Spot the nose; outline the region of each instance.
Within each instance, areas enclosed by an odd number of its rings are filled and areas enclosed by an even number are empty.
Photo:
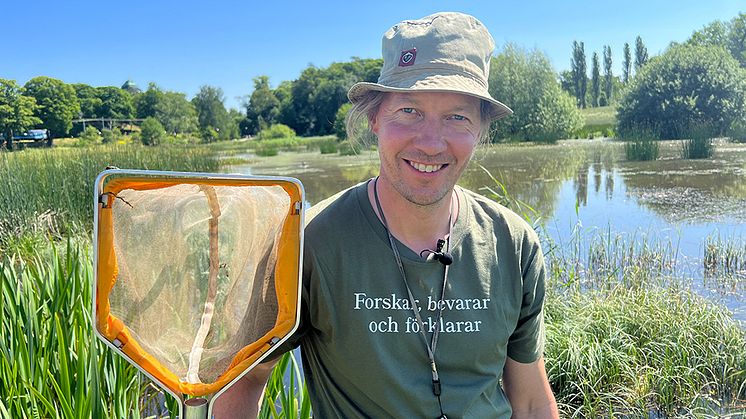
[[[428,155],[436,155],[445,151],[448,147],[447,138],[445,134],[445,129],[440,121],[428,120],[423,123],[413,143],[417,149]]]

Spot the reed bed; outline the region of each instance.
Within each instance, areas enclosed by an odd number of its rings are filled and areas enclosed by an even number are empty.
[[[714,281],[719,285],[726,288],[731,292],[737,292],[746,290],[746,241],[740,238],[732,239],[726,239],[716,234],[707,237],[704,246],[703,265],[705,280]]]
[[[688,284],[676,271],[678,244],[657,240],[644,234],[629,235],[597,230],[584,231],[577,227],[569,244],[547,242],[548,289],[545,320],[547,327],[546,362],[548,375],[564,417],[717,417],[724,414],[746,415],[746,332],[727,309],[701,297],[689,290]],[[724,249],[733,245],[728,241],[720,241],[717,245]]]
[[[0,259],[0,282],[2,309],[0,352],[0,416],[10,418],[61,418],[130,417],[141,413],[140,399],[146,383],[133,368],[94,339],[90,319],[92,267],[86,256],[87,249],[69,243],[62,254],[51,245],[27,261],[7,255]]]
[[[555,293],[548,299],[546,307],[547,341],[545,354],[549,377],[563,417],[716,417],[727,414],[745,415],[744,400],[746,396],[746,334],[725,309],[717,307],[691,292],[655,287],[634,290],[620,286],[607,291]]]
[[[114,166],[125,169],[143,169],[214,172],[218,170],[218,163],[213,153],[204,148],[190,147],[147,147],[136,145],[113,145],[85,148],[64,148],[27,150],[11,153],[0,153],[0,209],[0,249],[17,246],[32,248],[36,243],[26,243],[28,237],[51,236],[59,238],[90,231],[93,204],[93,185],[97,174],[108,166]]]

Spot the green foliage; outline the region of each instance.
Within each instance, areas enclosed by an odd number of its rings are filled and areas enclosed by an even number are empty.
[[[660,154],[659,147],[659,143],[655,140],[651,138],[646,139],[639,139],[625,142],[625,155],[627,160],[632,161],[644,161],[657,160]]]
[[[701,399],[727,400],[746,396],[746,365],[745,332],[724,308],[717,307],[691,292],[653,287],[630,289],[615,285],[610,291],[573,292],[548,297],[546,307],[547,341],[545,354],[548,376],[558,402],[567,417],[649,417],[650,412],[660,412],[662,417],[676,416],[685,408],[694,417],[693,411],[707,412],[707,407],[702,407]]]
[[[88,247],[69,242],[59,251],[47,241],[27,254],[0,254],[0,321],[2,325],[0,339],[0,391],[4,398],[0,402],[0,416],[18,418],[42,417],[47,418],[140,417],[143,408],[141,396],[149,383],[136,370],[94,338],[91,328],[90,307],[92,299],[92,267]]]
[[[136,145],[111,145],[83,148],[59,148],[26,150],[20,153],[0,153],[0,179],[14,179],[14,182],[0,182],[0,231],[0,249],[7,237],[20,236],[29,231],[41,231],[45,233],[64,234],[71,229],[75,230],[83,226],[89,233],[91,226],[91,192],[97,174],[106,167],[112,165],[122,168],[206,172],[214,172],[218,170],[217,158],[208,150],[191,147],[145,147]]]
[[[143,122],[141,126],[140,140],[143,145],[149,146],[160,145],[165,139],[166,133],[160,122],[155,117],[148,117]]]
[[[546,56],[539,51],[526,51],[509,43],[504,49],[491,63],[490,92],[493,96],[500,99],[514,110],[514,114],[510,117],[497,121],[494,126],[495,132],[493,139],[504,138],[523,140],[533,140],[550,142],[562,138],[567,138],[582,125],[581,117],[571,96],[561,89],[554,72]]]
[[[222,89],[210,86],[202,86],[196,96],[192,99],[192,103],[195,107],[202,138],[207,142],[218,140],[230,140],[232,135],[237,134],[237,128],[230,125],[237,125],[230,117],[224,105],[224,98]]]
[[[595,51],[592,56],[591,84],[591,106],[595,107],[599,106],[599,101],[601,93],[600,66],[598,54]]]
[[[349,111],[352,107],[352,103],[344,103],[338,110],[336,114],[333,126],[333,132],[339,140],[343,140],[347,139],[346,125],[345,123],[347,115]]]
[[[101,131],[102,141],[103,144],[110,144],[115,143],[121,139],[122,139],[122,134],[120,129],[115,127],[113,130],[108,129],[104,129]]]
[[[155,117],[163,126],[166,131],[170,133],[178,133],[176,134],[196,132],[198,128],[197,112],[193,104],[186,99],[186,95],[182,93],[166,91],[159,102],[155,105]]]
[[[610,46],[604,45],[603,52],[604,80],[603,97],[605,103],[601,104],[599,99],[599,106],[605,106],[609,104],[612,100],[614,91],[613,92],[614,82],[613,84],[614,79],[612,69],[612,54]]]
[[[276,93],[281,102],[278,122],[288,125],[301,135],[306,136],[332,134],[336,114],[340,106],[348,101],[346,94],[349,88],[358,81],[373,81],[377,80],[382,64],[382,60],[353,58],[351,62],[333,63],[327,68],[308,67],[301,74],[299,78],[288,85],[278,87],[283,93]]]
[[[660,154],[660,145],[656,139],[656,130],[648,128],[637,128],[627,133],[624,138],[625,142],[624,146],[626,159],[630,161],[644,161],[657,160]]]
[[[12,80],[0,79],[0,134],[6,138],[11,149],[13,132],[22,132],[41,122],[39,118],[35,116],[38,106],[35,98],[23,95],[20,87]],[[2,146],[2,141],[0,141],[0,146]]]
[[[254,78],[254,90],[250,96],[248,105],[246,108],[246,116],[247,120],[246,127],[246,134],[255,134],[271,125],[275,123],[280,114],[280,100],[270,88],[268,75]]]
[[[103,105],[102,100],[99,96],[97,89],[91,86],[84,84],[73,84],[72,86],[74,89],[80,105],[80,113],[83,118],[93,118],[98,117],[98,112]]]
[[[268,140],[282,138],[293,138],[297,135],[294,130],[286,125],[282,124],[273,124],[267,128],[262,130],[259,134],[257,138],[260,140]]]
[[[96,112],[96,116],[104,118],[123,119],[132,118],[134,114],[134,108],[131,95],[126,91],[116,87],[110,86],[96,88],[98,97],[101,101],[101,106]]]
[[[629,43],[625,42],[623,52],[624,57],[622,67],[622,81],[625,85],[628,83],[631,77],[631,67],[632,63],[631,58],[631,53]]]
[[[583,42],[573,41],[571,68],[571,75],[573,90],[575,96],[577,100],[577,106],[581,108],[586,108],[587,76],[587,68],[586,59]]]
[[[683,142],[681,153],[683,159],[699,159],[711,157],[714,152],[714,146],[712,141],[713,129],[710,125],[701,125],[691,128],[687,136],[689,137]]]
[[[692,45],[707,46],[718,46],[727,50],[740,63],[741,67],[746,67],[746,13],[741,13],[729,22],[715,21],[709,24],[702,29],[694,32],[687,43]]]
[[[43,127],[50,130],[54,136],[62,136],[67,135],[72,127],[72,120],[78,116],[80,112],[80,105],[74,88],[59,80],[48,77],[40,76],[29,80],[24,86],[24,94],[35,98],[36,102],[39,106],[35,114],[42,122]]]
[[[338,143],[336,140],[332,139],[333,140],[328,140],[323,142],[319,144],[319,149],[321,154],[333,154],[338,152]]]
[[[662,55],[653,59],[636,75],[618,106],[618,132],[625,136],[635,129],[652,127],[654,136],[662,139],[679,138],[689,131],[690,126],[709,125],[720,135],[735,120],[746,118],[746,71],[724,50],[718,47],[679,45],[670,48]]]
[[[309,419],[311,415],[311,404],[304,378],[301,372],[300,365],[293,352],[289,352],[282,356],[273,370],[265,389],[264,398],[258,418],[265,419],[282,417],[287,418]]]
[[[637,74],[640,70],[647,62],[649,58],[647,49],[641,37],[637,36],[635,43],[635,70]]]
[[[746,120],[734,120],[730,126],[727,132],[728,137],[733,141],[742,142],[746,142]]]
[[[100,144],[103,138],[101,134],[98,129],[93,126],[88,125],[79,138],[79,144],[87,146],[88,145]]]

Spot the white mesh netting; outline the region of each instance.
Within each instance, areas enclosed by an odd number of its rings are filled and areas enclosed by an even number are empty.
[[[165,188],[140,191],[128,189],[119,192],[113,206],[114,246],[119,269],[116,282],[110,295],[111,313],[122,320],[139,344],[162,364],[187,383],[212,383],[225,371],[239,350],[266,334],[275,324],[278,310],[273,277],[277,248],[285,219],[290,211],[291,199],[281,186],[204,186],[184,184]]]

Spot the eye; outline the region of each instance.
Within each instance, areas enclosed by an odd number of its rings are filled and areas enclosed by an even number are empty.
[[[401,111],[408,114],[414,114],[416,112],[414,108],[410,108],[406,107],[407,108],[402,108]]]
[[[464,121],[468,120],[468,118],[462,115],[457,114],[453,114],[451,118],[458,121]]]

